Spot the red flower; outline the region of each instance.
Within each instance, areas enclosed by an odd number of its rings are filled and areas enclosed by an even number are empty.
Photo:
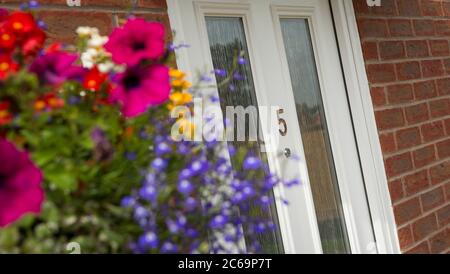
[[[36,28],[26,36],[22,43],[22,53],[27,56],[37,54],[39,51],[43,46],[46,39],[46,35],[44,31],[43,32],[40,28]]]
[[[15,47],[16,43],[16,35],[10,30],[4,26],[1,26],[0,29],[0,48],[3,49],[7,51],[11,51]]]
[[[53,42],[55,43],[50,44],[45,51],[47,53],[49,53],[58,52],[62,50],[62,44],[58,42]]]
[[[15,33],[18,35],[23,35],[31,32],[37,28],[37,25],[35,20],[32,14],[25,12],[18,11],[11,14],[8,19],[6,23],[9,29],[10,29]]]
[[[10,112],[10,103],[5,101],[6,102],[0,102],[0,126],[3,126],[8,124],[13,120],[13,116]]]
[[[0,80],[4,80],[10,73],[15,72],[18,70],[18,64],[14,62],[10,56],[5,54],[1,55],[0,53]]]
[[[106,82],[107,78],[107,74],[101,73],[98,69],[97,67],[94,67],[86,74],[83,83],[83,87],[91,91],[100,91],[102,85]]]

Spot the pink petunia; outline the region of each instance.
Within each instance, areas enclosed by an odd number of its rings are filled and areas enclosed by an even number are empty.
[[[165,48],[165,44],[164,40],[165,34],[164,26],[162,24],[154,22],[148,22],[143,19],[138,18],[128,20],[123,26],[115,29],[111,34],[108,41],[105,45],[105,49],[111,53],[114,62],[120,64],[125,64],[129,66],[137,65],[141,61],[147,59],[158,59],[164,54]]]
[[[62,83],[67,80],[81,80],[85,72],[83,68],[79,66],[74,64],[77,60],[78,56],[74,54],[70,54],[63,52],[50,52],[38,57],[31,65],[29,70],[32,72],[37,74],[42,84],[58,85]]]
[[[0,227],[4,227],[12,223],[20,218],[25,214],[29,213],[33,213],[37,214],[41,212],[41,207],[44,200],[44,192],[42,186],[42,173],[33,163],[26,152],[19,151],[13,144],[4,139],[0,139],[0,223]]]
[[[110,96],[111,101],[121,104],[123,115],[127,117],[134,117],[139,115],[146,111],[149,107],[163,103],[168,99],[171,87],[170,85],[169,70],[165,65],[154,65],[143,67],[133,67],[122,73],[115,75],[115,81],[117,82],[117,86],[111,91]]]

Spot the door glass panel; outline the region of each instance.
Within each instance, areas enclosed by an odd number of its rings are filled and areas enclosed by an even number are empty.
[[[218,17],[206,16],[206,23],[210,48],[214,69],[219,69],[229,71],[233,68],[233,60],[243,51],[245,60],[250,60],[247,55],[248,51],[242,18],[236,17]],[[228,85],[219,85],[224,79],[224,77],[216,76],[217,80],[220,104],[225,115],[227,106],[241,106],[245,108],[249,106],[258,106],[252,74],[250,62],[248,61],[244,65],[240,65],[237,71],[242,77],[237,77],[239,80],[232,80]],[[275,232],[256,235],[264,253],[283,253],[283,248],[279,228]],[[245,147],[254,151],[262,159],[266,159],[265,154],[261,152],[259,141],[248,142],[248,137],[251,129],[256,133],[258,126],[258,116],[253,116],[248,116],[245,121],[246,137],[247,141],[243,142],[233,141],[233,145],[237,147]],[[275,207],[271,208],[268,212],[249,205],[252,209],[252,213],[265,218],[271,218],[276,225],[278,221]],[[235,122],[235,129],[237,128]]]
[[[345,223],[331,148],[319,83],[309,27],[307,19],[282,18],[281,23],[282,32],[295,100],[297,113],[305,154],[319,228],[324,253],[349,253],[350,251]]]

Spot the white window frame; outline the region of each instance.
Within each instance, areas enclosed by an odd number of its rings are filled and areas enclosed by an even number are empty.
[[[332,9],[341,58],[350,106],[363,174],[376,242],[376,250],[380,253],[399,253],[400,249],[397,234],[397,229],[395,224],[381,149],[379,141],[364,63],[354,12],[352,0],[331,1]],[[167,0],[168,4],[169,17],[172,28],[177,32],[177,37],[183,37],[180,18],[176,11],[176,0]],[[191,67],[187,57],[180,53],[177,57],[178,64],[182,69]],[[247,12],[241,10],[243,15],[250,16]],[[315,238],[316,245],[321,244]],[[210,50],[205,48],[203,52],[207,52]],[[256,69],[258,64],[254,64]]]

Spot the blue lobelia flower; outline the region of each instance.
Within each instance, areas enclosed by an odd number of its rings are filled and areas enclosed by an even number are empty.
[[[147,232],[140,237],[138,241],[138,245],[142,248],[147,249],[153,249],[158,247],[158,238],[156,234],[154,232],[150,231],[148,232]]]
[[[259,158],[252,156],[247,156],[244,161],[243,166],[245,170],[254,170],[260,168],[262,164],[262,162]]]
[[[190,181],[186,180],[182,180],[178,183],[177,187],[178,191],[183,194],[186,195],[190,194],[193,191],[194,187]]]

